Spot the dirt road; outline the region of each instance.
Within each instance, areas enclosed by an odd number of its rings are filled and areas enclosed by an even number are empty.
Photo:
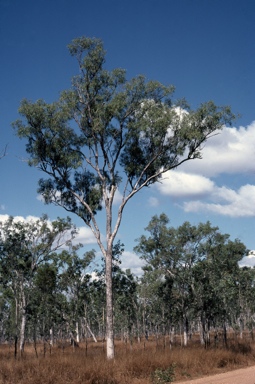
[[[255,384],[255,366],[247,368],[245,368],[232,371],[225,373],[215,375],[198,379],[191,380],[179,382],[176,382],[176,384]]]

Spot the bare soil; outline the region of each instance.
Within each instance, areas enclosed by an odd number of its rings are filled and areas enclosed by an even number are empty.
[[[251,366],[253,367],[244,368],[224,373],[214,375],[192,380],[184,381],[178,381],[175,383],[182,384],[255,384],[255,366]]]

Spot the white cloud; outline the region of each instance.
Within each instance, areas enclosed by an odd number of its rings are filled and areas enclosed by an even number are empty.
[[[25,217],[21,216],[14,216],[13,218],[15,223],[16,222],[31,222],[36,221],[40,218],[35,216],[29,215]],[[0,215],[0,221],[3,222],[7,221],[9,219],[10,215],[6,214],[4,215]]]
[[[162,182],[157,184],[157,188],[162,194],[172,196],[176,198],[181,198],[199,196],[207,195],[213,192],[214,188],[214,183],[209,179],[203,176],[194,174],[190,174],[182,172],[174,171],[169,171],[164,174]]]
[[[77,236],[76,236],[74,241],[75,243],[88,244],[95,244],[97,243],[95,238],[92,232],[89,227],[82,226],[84,227],[78,227],[78,232]]]
[[[246,266],[251,267],[255,266],[255,251],[251,251],[248,255],[249,256],[244,257],[239,263],[240,267],[242,267]]]
[[[225,173],[229,174],[240,173],[251,173],[255,171],[255,121],[246,127],[233,128],[225,127],[215,136],[211,137],[206,143],[203,149],[202,154],[203,160],[198,160],[188,161],[181,166],[181,170],[192,173],[198,173],[207,176],[216,176]]]
[[[166,172],[163,176],[162,183],[155,185],[160,193],[184,201],[182,205],[185,212],[205,212],[232,217],[255,217],[255,185],[247,184],[234,189],[224,186],[217,186],[218,179],[216,177],[222,174],[242,174],[242,176],[255,173],[255,121],[246,127],[234,128],[224,127],[222,131],[208,140],[203,150],[203,160],[198,160],[188,161],[176,170]],[[214,176],[214,182],[209,178]]]
[[[137,276],[141,276],[143,274],[142,267],[143,266],[145,265],[145,262],[138,257],[135,253],[128,251],[124,251],[121,257],[121,265],[120,265],[123,270],[130,269],[131,269],[131,272]]]
[[[224,186],[220,187],[214,182],[204,176],[175,171],[169,171],[161,183],[156,185],[157,189],[163,194],[180,200],[184,200],[182,206],[185,212],[193,213],[202,212],[207,212],[232,217],[255,217],[255,185],[246,184],[235,190]]]
[[[4,222],[8,220],[9,216],[10,215],[4,214],[6,215],[0,215],[0,222]]]
[[[208,202],[196,201],[184,202],[183,207],[185,212],[197,212],[201,211],[208,212],[233,217],[255,217],[255,185],[244,185],[236,191],[229,189],[225,187],[220,188],[216,187],[213,194],[210,196],[214,201]],[[215,200],[220,200],[216,204]]]

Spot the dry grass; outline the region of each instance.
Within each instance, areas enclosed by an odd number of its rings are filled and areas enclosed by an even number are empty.
[[[110,362],[106,360],[105,353],[102,343],[89,343],[87,348],[83,344],[74,349],[68,345],[64,348],[54,347],[51,351],[47,348],[45,357],[42,346],[38,346],[38,358],[35,353],[32,346],[27,345],[25,354],[15,360],[13,348],[6,345],[0,346],[0,384],[130,384],[144,384],[152,382],[152,374],[157,370],[165,370],[175,364],[175,381],[182,380],[225,371],[255,364],[255,343],[233,341],[228,349],[216,348],[203,349],[198,343],[192,343],[187,349],[176,346],[171,350],[162,344],[157,344],[151,340],[146,343],[133,343],[132,347],[119,341],[116,345],[116,359]]]

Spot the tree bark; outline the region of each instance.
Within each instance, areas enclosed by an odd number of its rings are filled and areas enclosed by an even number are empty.
[[[175,329],[174,325],[171,325],[170,328],[170,341],[169,346],[171,350],[174,343]]]
[[[108,252],[107,252],[105,261],[106,269],[105,275],[106,287],[106,345],[107,359],[113,359],[114,357],[114,343],[113,320],[113,303],[112,280],[112,254],[111,249],[110,251],[108,247]]]
[[[50,345],[53,346],[54,344],[54,334],[53,327],[51,327],[50,330]]]
[[[186,316],[184,316],[183,323],[183,343],[184,347],[186,347],[188,343],[188,335],[189,325],[188,320]]]
[[[95,343],[97,343],[97,340],[95,335],[91,329],[88,323],[87,322],[86,317],[85,319],[85,325],[88,331],[92,337]]]
[[[80,343],[80,339],[79,328],[79,323],[80,322],[76,321],[76,342],[79,343]]]
[[[26,318],[27,318],[26,309],[26,300],[24,291],[22,286],[21,296],[22,300],[21,307],[21,319],[20,336],[20,349],[21,355],[24,351],[25,339]]]
[[[228,347],[227,334],[227,330],[226,321],[224,321],[223,326],[223,335],[224,345],[227,349]]]

